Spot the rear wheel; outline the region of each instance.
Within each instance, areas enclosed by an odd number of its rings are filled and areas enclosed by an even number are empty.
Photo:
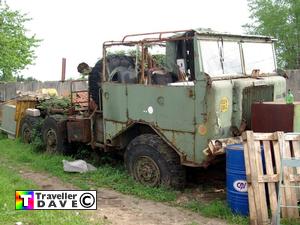
[[[20,127],[19,134],[21,138],[21,140],[25,143],[31,143],[33,139],[33,135],[34,129],[37,129],[37,132],[40,132],[38,131],[38,127],[40,120],[40,118],[38,117],[27,116],[29,115],[23,117],[20,123]]]
[[[67,121],[58,119],[58,118],[49,117],[45,119],[42,129],[42,133],[43,139],[46,149],[47,152],[56,153],[61,153],[65,154],[69,153],[69,147],[66,138],[66,133],[65,135],[66,130],[65,125],[66,127],[66,122]]]
[[[185,171],[184,167],[180,163],[180,159],[177,153],[172,149],[158,136],[154,134],[144,134],[139,136],[132,140],[130,144],[129,144],[125,153],[125,165],[128,171],[136,180],[145,185],[154,187],[161,186],[172,187],[178,189],[184,188],[185,182]]]

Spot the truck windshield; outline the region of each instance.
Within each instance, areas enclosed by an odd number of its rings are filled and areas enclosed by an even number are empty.
[[[273,48],[272,44],[268,43],[242,43],[243,52],[245,64],[245,68],[246,74],[251,74],[253,69],[259,69],[261,74],[262,73],[270,73],[275,72],[276,67],[275,66],[275,62],[273,52]]]
[[[243,74],[244,70],[248,76],[251,74],[253,69],[259,69],[261,73],[267,73],[274,72],[275,68],[275,63],[273,53],[272,43],[244,43],[232,41],[214,40],[199,40],[200,44],[201,52],[202,57],[203,69],[205,73],[212,77],[223,76],[232,76],[236,75],[239,76]],[[245,68],[242,68],[242,63],[241,48],[243,51],[244,60],[245,64]]]
[[[200,43],[204,72],[212,76],[216,76],[230,73],[231,75],[238,74],[242,74],[242,69],[240,55],[239,44],[236,42],[231,42],[211,41],[202,40]]]

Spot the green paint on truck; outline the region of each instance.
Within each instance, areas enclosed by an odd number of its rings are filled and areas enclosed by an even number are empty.
[[[150,84],[147,70],[151,70],[146,63],[143,68],[143,72],[139,71],[136,83],[128,83],[120,81],[107,81],[102,83],[103,116],[105,127],[105,137],[104,144],[114,142],[114,138],[118,137],[135,124],[147,125],[178,153],[183,165],[199,166],[203,165],[207,159],[207,155],[203,152],[207,147],[209,140],[233,137],[233,130],[239,130],[242,122],[246,122],[248,129],[251,123],[251,103],[258,101],[279,101],[284,99],[286,87],[285,79],[276,73],[276,61],[274,57],[274,40],[269,37],[242,35],[236,35],[219,33],[208,30],[194,30],[189,32],[179,33],[164,40],[162,37],[137,41],[128,41],[117,43],[108,43],[104,45],[105,53],[111,46],[122,45],[140,46],[139,49],[143,48],[149,50],[150,46],[165,45],[166,66],[164,70],[176,73],[180,71],[186,75],[185,79],[180,81],[161,84]],[[107,80],[110,76],[104,69],[104,76]],[[142,59],[137,59],[136,64],[141,63]],[[144,78],[140,77],[144,72]],[[183,66],[178,65],[182,62]],[[143,81],[147,78],[148,82]]]

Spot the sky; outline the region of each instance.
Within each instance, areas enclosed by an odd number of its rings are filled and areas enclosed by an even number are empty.
[[[35,64],[20,72],[26,77],[31,76],[43,81],[50,80],[61,80],[61,62],[63,57],[67,58],[66,78],[78,78],[77,65],[82,62],[87,62],[91,67],[95,64],[97,60],[101,58],[102,52],[102,45],[104,41],[113,40],[121,40],[125,34],[200,28],[210,28],[214,30],[238,33],[243,33],[242,25],[248,22],[249,13],[246,0],[153,0],[149,1],[141,0],[83,0],[6,0],[6,2],[12,9],[17,10],[27,14],[32,20],[25,25],[30,34],[36,34],[37,39],[43,39],[36,51],[36,57]]]

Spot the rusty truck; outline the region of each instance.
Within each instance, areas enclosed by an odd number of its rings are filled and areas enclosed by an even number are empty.
[[[125,166],[131,176],[143,184],[153,186],[163,185],[178,188],[185,186],[186,167],[198,167],[207,166],[214,157],[214,152],[206,152],[211,140],[216,140],[216,145],[223,145],[223,140],[239,135],[244,129],[251,129],[251,103],[259,101],[283,101],[286,93],[286,82],[284,77],[277,73],[274,45],[275,40],[271,37],[250,35],[239,35],[216,32],[208,29],[185,30],[128,35],[119,41],[104,42],[102,59],[96,64],[89,76],[89,99],[84,107],[71,110],[65,115],[55,111],[44,116],[41,132],[47,150],[54,152],[65,152],[71,142],[80,142],[102,151],[117,151],[123,154]],[[33,117],[25,115],[20,126],[20,135],[29,138]],[[114,54],[115,49],[122,50],[124,54]]]

